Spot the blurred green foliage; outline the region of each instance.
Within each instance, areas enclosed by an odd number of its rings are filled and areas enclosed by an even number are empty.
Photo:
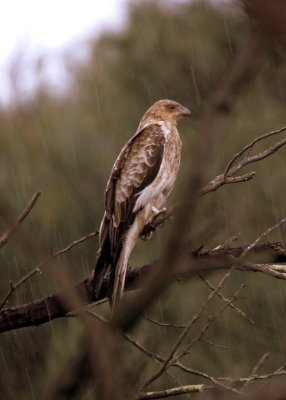
[[[16,216],[36,189],[43,189],[43,194],[24,225],[38,237],[47,251],[58,249],[98,227],[103,210],[103,192],[113,161],[124,143],[134,132],[141,116],[148,106],[160,98],[171,98],[191,107],[194,115],[191,123],[185,122],[179,127],[183,141],[183,160],[178,184],[173,198],[177,198],[192,155],[192,141],[208,99],[228,70],[234,54],[244,44],[250,29],[249,22],[240,9],[231,7],[215,7],[200,1],[173,5],[148,1],[130,3],[127,24],[121,29],[104,33],[90,42],[89,58],[82,63],[67,60],[71,84],[63,94],[54,93],[43,84],[32,99],[21,101],[15,92],[16,103],[0,111],[0,162],[1,204]],[[271,355],[267,368],[278,366],[285,361],[285,283],[256,275],[237,273],[225,289],[230,297],[240,282],[246,282],[245,297],[239,304],[255,322],[255,327],[232,311],[228,311],[213,326],[206,337],[228,348],[219,349],[203,343],[196,346],[186,361],[190,366],[218,376],[223,374],[248,375],[259,356],[268,351]],[[241,232],[240,243],[246,243],[286,214],[285,199],[285,149],[253,168],[258,172],[253,182],[226,187],[202,199],[190,233],[192,245],[216,246],[237,232]],[[37,399],[44,386],[59,372],[77,343],[82,329],[77,321],[60,320],[38,327],[2,334],[0,341],[0,392],[3,399]],[[209,174],[210,178],[222,172],[227,162],[241,147],[260,134],[285,125],[286,78],[285,53],[278,48],[268,59],[265,67],[249,90],[241,99],[232,116],[231,127],[223,142],[217,144],[215,162]],[[201,280],[175,283],[155,305],[150,312],[155,318],[168,321],[187,322],[209,292]],[[8,290],[8,282],[21,276],[39,261],[22,244],[17,234],[1,252],[1,273],[0,289],[3,294]],[[97,244],[95,240],[90,240],[62,257],[63,265],[76,282],[92,270]],[[166,354],[179,333],[175,328],[163,329],[142,321],[135,334],[158,353]],[[15,292],[8,305],[20,304],[46,295],[56,289],[44,272]],[[147,262],[160,254],[161,239],[164,233],[160,231],[150,243],[139,244],[133,258],[134,263]],[[133,368],[134,379],[151,372],[155,366],[127,345],[128,363],[136,363],[138,369]],[[180,380],[188,383],[202,381],[177,372],[173,371]],[[285,240],[285,231],[283,227],[271,237],[276,240]],[[218,307],[218,301],[209,306],[208,315]],[[0,221],[1,232],[7,228],[7,221]],[[170,384],[167,377],[158,387]],[[199,331],[199,323],[191,335]],[[170,224],[164,230],[173,229]]]

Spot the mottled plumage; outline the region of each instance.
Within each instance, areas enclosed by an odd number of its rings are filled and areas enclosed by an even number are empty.
[[[180,162],[181,141],[176,126],[177,119],[181,116],[190,116],[190,111],[178,103],[170,100],[160,100],[148,109],[141,119],[138,129],[134,136],[129,140],[120,153],[113,167],[107,186],[105,194],[105,213],[100,227],[99,242],[99,248],[93,278],[93,282],[96,292],[99,293],[105,273],[110,270],[113,289],[111,302],[112,306],[116,305],[123,291],[128,260],[142,229],[149,223],[160,210],[171,191],[175,182]]]

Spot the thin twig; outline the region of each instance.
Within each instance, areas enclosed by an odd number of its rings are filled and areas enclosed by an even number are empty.
[[[161,327],[182,328],[180,329],[186,328],[187,324],[182,324],[170,323],[166,323],[155,320],[151,318],[145,314],[143,318],[150,322]]]
[[[249,246],[247,246],[241,255],[240,258],[242,258],[258,244],[262,238],[263,238],[269,234],[274,230],[281,226],[282,224],[286,223],[286,217],[284,218],[274,225],[265,230],[262,234],[257,237]]]
[[[234,258],[234,263],[239,267],[256,272],[260,272],[278,279],[286,280],[286,267],[285,265],[269,264],[257,264],[249,262],[245,260],[241,260],[236,258]]]
[[[220,345],[217,344],[205,339],[200,339],[200,342],[202,342],[214,347],[221,349],[227,350],[228,348],[228,347]]]
[[[246,320],[252,324],[254,324],[254,321],[247,316],[244,311],[243,311],[239,308],[231,303],[230,302],[230,307],[234,310],[240,315],[246,319]],[[198,274],[201,280],[206,283],[206,284],[211,290],[215,290],[216,289],[214,285],[213,285],[204,277],[200,274]],[[219,291],[218,290],[217,295],[221,300],[222,300],[226,302],[230,301]]]
[[[221,280],[216,290],[212,291],[207,298],[200,308],[195,314],[181,334],[178,338],[169,355],[166,359],[163,365],[141,386],[141,390],[142,390],[151,383],[164,373],[167,368],[172,364],[174,356],[179,347],[193,326],[201,316],[206,307],[216,294],[222,287],[231,274],[233,269],[232,269],[226,273]]]
[[[244,382],[244,383],[241,389],[242,390],[246,389],[246,388],[249,384],[250,383],[252,378],[257,375],[258,370],[260,369],[263,364],[269,357],[269,353],[265,353],[258,361],[251,372],[249,378],[249,380]]]
[[[233,297],[224,303],[224,305],[218,310],[216,314],[208,318],[208,321],[199,333],[191,342],[191,343],[186,346],[185,349],[175,356],[174,358],[176,361],[179,360],[187,354],[193,346],[196,343],[201,340],[201,339],[213,323],[224,311],[228,306],[236,300],[237,300],[238,296],[241,291],[245,286],[245,284],[241,284],[237,291],[235,293]]]
[[[17,229],[19,226],[29,214],[33,208],[42,192],[43,191],[37,190],[32,196],[23,210],[15,220],[11,227],[4,232],[0,237],[0,248],[1,248],[7,243],[9,239]]]
[[[254,368],[250,377],[241,378],[237,378],[223,377],[215,378],[211,376],[204,372],[185,366],[181,362],[177,361],[172,364],[172,367],[178,368],[187,373],[197,376],[201,377],[208,380],[212,383],[216,385],[220,386],[226,390],[238,392],[231,387],[222,383],[222,381],[229,381],[232,385],[236,385],[240,383],[250,383],[256,380],[266,380],[273,377],[285,375],[286,371],[284,371],[285,365],[283,365],[273,372],[266,374],[261,375],[257,375],[256,373],[266,359],[266,354],[259,361]],[[124,336],[127,341],[140,351],[155,361],[162,363],[166,362],[166,359],[155,353],[151,351],[144,346],[137,340],[133,338],[129,335],[124,332]],[[100,315],[88,309],[88,313],[102,322],[107,324],[111,322]]]
[[[2,299],[0,303],[0,312],[2,309],[16,289],[18,288],[37,273],[41,273],[41,268],[55,258],[69,251],[74,247],[79,244],[89,239],[98,235],[98,231],[87,234],[79,239],[74,241],[68,245],[64,248],[51,254],[51,255],[42,261],[35,267],[22,277],[16,282],[14,282],[10,281],[10,288]]]
[[[124,338],[131,344],[140,351],[156,362],[161,364],[166,362],[166,359],[148,349],[137,340],[133,338],[127,333],[123,332]],[[183,371],[193,375],[202,377],[219,386],[227,390],[232,390],[232,388],[224,384],[215,378],[207,374],[197,370],[195,370],[185,366],[181,363],[177,361],[172,366],[177,368]],[[106,324],[110,324],[110,321],[98,314],[91,310],[88,310],[88,313],[102,322]],[[168,373],[168,371],[165,372]]]
[[[214,178],[209,182],[200,190],[199,195],[203,195],[216,190],[222,186],[226,184],[232,183],[245,182],[250,180],[255,176],[255,171],[239,176],[235,176],[241,169],[247,165],[260,161],[268,157],[273,154],[286,144],[286,139],[284,139],[267,148],[263,151],[252,156],[246,157],[239,162],[235,163],[240,156],[248,150],[252,148],[254,144],[261,140],[278,133],[280,133],[286,130],[286,127],[279,129],[279,130],[267,133],[256,139],[252,142],[246,146],[240,151],[236,154],[228,164],[224,172]]]
[[[286,365],[284,364],[276,370],[272,372],[266,374],[258,375],[254,375],[250,378],[251,377],[237,378],[223,377],[217,378],[217,380],[222,381],[229,382],[233,384],[236,384],[248,382],[249,383],[258,380],[266,380],[274,377],[286,375],[286,371],[285,369]]]
[[[230,161],[227,166],[224,173],[224,177],[227,177],[229,172],[231,168],[234,164],[236,160],[242,156],[245,152],[252,149],[256,143],[277,134],[284,132],[286,129],[286,127],[282,127],[282,128],[266,133],[256,138],[250,143],[244,147],[244,148],[234,155],[234,156]]]
[[[231,246],[230,245],[230,244],[235,241],[240,237],[240,232],[237,233],[217,246],[212,250],[216,250],[225,249]]]

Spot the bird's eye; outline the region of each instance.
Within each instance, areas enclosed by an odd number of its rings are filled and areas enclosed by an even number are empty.
[[[172,110],[173,110],[177,107],[174,105],[169,105],[169,109]]]

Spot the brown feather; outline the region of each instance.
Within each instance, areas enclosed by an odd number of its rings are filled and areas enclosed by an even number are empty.
[[[130,139],[122,150],[114,164],[107,186],[105,194],[105,204],[106,212],[101,225],[99,241],[99,249],[97,259],[97,264],[94,272],[93,279],[95,283],[95,290],[99,292],[104,275],[111,264],[116,265],[122,246],[123,239],[125,234],[134,221],[136,215],[133,211],[138,194],[155,179],[159,171],[163,155],[165,139],[160,124],[152,124],[139,131]],[[99,267],[101,261],[105,267]],[[114,269],[110,271],[114,273]]]
[[[164,136],[160,125],[154,124],[147,127],[130,139],[130,140],[120,154],[114,165],[107,187],[105,197],[105,202],[106,208],[109,212],[115,229],[123,223],[128,225],[134,221],[128,221],[125,219],[130,217],[136,201],[137,195],[139,193],[154,180],[159,170],[162,160],[164,145]]]

